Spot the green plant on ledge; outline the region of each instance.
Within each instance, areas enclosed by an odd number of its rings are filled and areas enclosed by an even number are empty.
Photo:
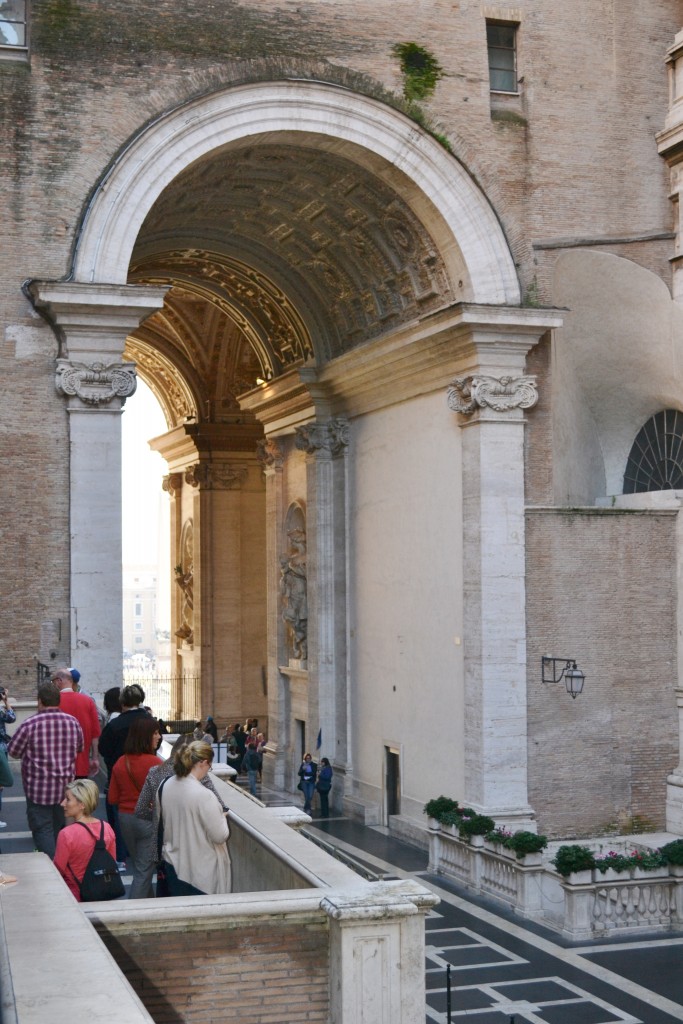
[[[441,822],[442,820],[442,815],[458,809],[458,801],[442,796],[429,800],[425,805],[423,810],[426,815]]]
[[[608,852],[605,856],[595,858],[595,866],[603,875],[609,868],[617,872],[621,872],[629,870],[631,866],[631,860],[629,856],[612,850]]]
[[[644,870],[652,870],[657,869],[666,865],[667,861],[663,855],[661,850],[649,848],[642,851],[634,850],[630,856],[630,861],[632,866]]]
[[[457,825],[461,839],[469,839],[475,835],[479,835],[484,836],[490,833],[495,826],[495,821],[490,816],[475,814],[471,816],[462,815]]]
[[[683,865],[683,839],[677,839],[661,847],[660,853],[666,863],[676,865]]]
[[[487,841],[499,844],[506,848],[514,851],[518,859],[522,859],[526,854],[542,852],[547,846],[547,837],[529,831],[523,830],[514,833],[502,827],[498,827],[493,831],[488,833],[485,837]]]
[[[574,872],[592,869],[595,865],[595,857],[590,848],[577,844],[560,846],[552,862],[559,874],[565,877]]]

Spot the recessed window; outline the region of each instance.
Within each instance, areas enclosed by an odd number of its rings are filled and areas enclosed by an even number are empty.
[[[628,460],[624,476],[623,494],[628,494],[671,489],[683,491],[683,413],[669,409],[658,413],[645,423],[635,438]]]
[[[518,93],[516,49],[517,24],[503,23],[487,21],[487,39],[490,85],[490,91],[497,92]]]
[[[27,0],[0,0],[0,46],[25,50],[27,46]]]

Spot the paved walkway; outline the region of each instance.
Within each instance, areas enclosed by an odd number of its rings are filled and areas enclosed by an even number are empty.
[[[646,1024],[669,1024],[683,1020],[683,934],[608,942],[598,945],[573,945],[563,942],[556,933],[513,916],[492,903],[476,900],[444,877],[427,873],[427,853],[391,836],[386,828],[365,826],[346,818],[315,819],[307,830],[312,840],[323,844],[367,874],[385,878],[416,877],[442,899],[427,920],[426,981],[427,987],[426,1024],[448,1024],[446,980],[450,965],[452,1023],[466,1020],[472,1024]],[[30,852],[32,844],[25,817],[25,803],[18,779],[14,789],[5,791],[0,817],[9,825],[0,831],[0,850],[4,853]],[[296,803],[291,796],[262,788],[261,797],[268,806]]]

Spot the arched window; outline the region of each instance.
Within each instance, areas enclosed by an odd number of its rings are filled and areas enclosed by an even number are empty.
[[[672,489],[683,489],[683,413],[677,410],[668,409],[658,413],[646,422],[637,435],[629,455],[624,476],[623,494]]]

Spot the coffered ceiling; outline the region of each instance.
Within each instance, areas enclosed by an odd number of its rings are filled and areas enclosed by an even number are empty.
[[[215,151],[210,158],[197,162],[169,184],[144,221],[132,258],[129,279],[133,283],[171,283],[164,309],[146,321],[129,342],[128,353],[157,393],[172,426],[189,415],[217,421],[237,415],[237,395],[298,365],[323,363],[395,327],[453,302],[453,292],[443,261],[428,231],[390,182],[391,174],[382,176],[336,152],[305,145],[280,144],[268,139],[248,148]]]

